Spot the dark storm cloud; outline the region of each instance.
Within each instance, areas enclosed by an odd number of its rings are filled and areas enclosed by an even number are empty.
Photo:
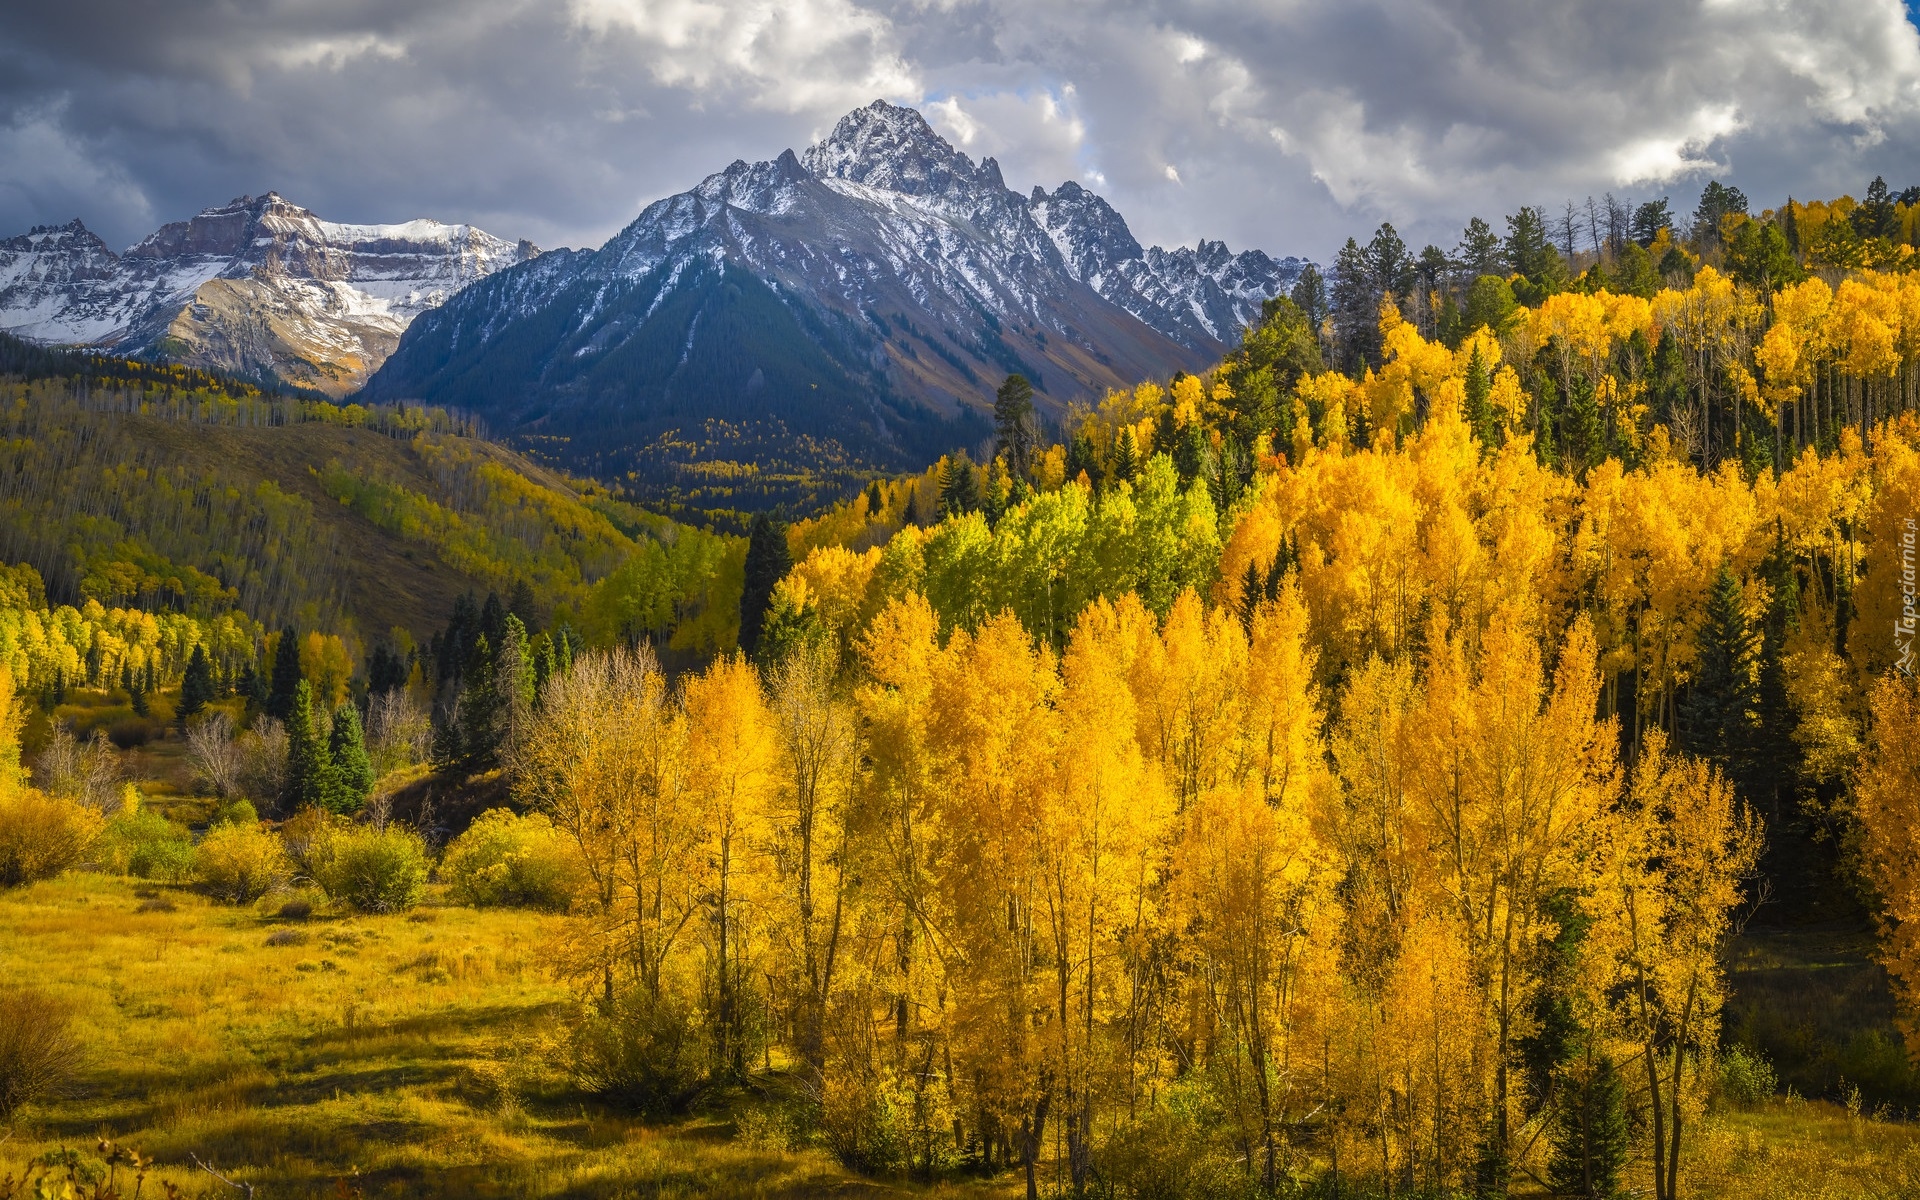
[[[237,194],[274,189],[334,220],[375,221],[434,215],[549,244],[598,243],[655,197],[684,188],[735,157],[764,158],[825,132],[840,113],[877,95],[917,104],[969,153],[997,155],[1014,187],[1079,178],[1110,196],[1146,241],[1188,242],[1200,236],[1325,257],[1342,237],[1391,218],[1412,240],[1450,244],[1467,216],[1600,193],[1671,196],[1684,209],[1710,174],[1738,183],[1758,202],[1859,190],[1874,173],[1920,184],[1920,38],[1895,0],[1839,4],[1639,1],[1543,4],[1517,0],[1304,0],[1260,5],[1181,0],[1100,5],[1051,0],[866,3],[855,0],[431,0],[403,6],[366,3],[86,0],[0,12],[0,233],[79,215],[116,245]]]

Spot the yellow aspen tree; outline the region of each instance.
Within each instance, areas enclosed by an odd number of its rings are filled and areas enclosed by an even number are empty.
[[[1131,658],[1130,681],[1136,705],[1140,743],[1159,765],[1183,810],[1199,793],[1236,770],[1238,712],[1241,696],[1240,676],[1246,665],[1246,639],[1238,621],[1224,608],[1207,609],[1190,588],[1178,596],[1157,636],[1141,610],[1125,603],[1117,621],[1141,639],[1139,649]]]
[[[1495,615],[1471,655],[1458,637],[1433,632],[1424,694],[1412,727],[1410,758],[1421,766],[1409,775],[1408,788],[1425,829],[1438,900],[1457,922],[1479,985],[1488,1045],[1483,1171],[1488,1185],[1502,1190],[1517,1146],[1516,1114],[1521,1095],[1513,1083],[1516,1049],[1539,978],[1538,946],[1554,926],[1545,900],[1572,881],[1595,820],[1606,806],[1614,773],[1613,722],[1596,720],[1599,680],[1592,627],[1583,616],[1567,632],[1551,682],[1545,678],[1538,644],[1523,626]]]
[[[1188,952],[1213,1016],[1207,1053],[1222,1083],[1243,1155],[1259,1165],[1262,1187],[1273,1189],[1287,1154],[1284,1130],[1300,1118],[1323,1073],[1312,1035],[1332,988],[1334,937],[1329,926],[1335,858],[1323,837],[1324,773],[1304,761],[1320,758],[1320,723],[1311,682],[1312,660],[1304,644],[1304,610],[1290,589],[1280,606],[1268,605],[1254,620],[1259,644],[1283,660],[1262,684],[1263,697],[1251,707],[1264,716],[1247,731],[1265,765],[1241,778],[1223,780],[1199,793],[1186,815],[1174,873],[1181,925],[1187,932]]]
[[[772,816],[775,861],[782,878],[777,926],[785,942],[784,971],[794,1003],[794,1024],[801,1061],[817,1079],[825,1063],[825,1024],[838,966],[847,907],[855,817],[853,806],[859,750],[853,707],[836,685],[836,653],[827,647],[801,647],[769,673],[769,706],[780,747],[780,786]]]
[[[935,1006],[915,1002],[932,975],[927,963],[944,961],[953,951],[940,940],[951,924],[935,884],[938,819],[935,761],[938,744],[931,683],[941,652],[937,642],[938,618],[925,598],[911,594],[890,602],[873,621],[860,646],[867,679],[854,698],[862,719],[868,764],[863,776],[863,824],[874,832],[872,858],[876,875],[884,882],[891,911],[886,918],[885,959],[874,962],[902,1037],[915,1012],[923,1023],[934,1024]]]
[[[1157,921],[1159,879],[1175,808],[1158,772],[1136,742],[1127,667],[1139,635],[1127,624],[1144,622],[1148,614],[1134,602],[1124,614],[1106,601],[1097,601],[1081,614],[1061,664],[1062,687],[1057,700],[1059,731],[1053,775],[1045,789],[1036,832],[1036,867],[1053,965],[1055,1069],[1060,1085],[1071,1185],[1081,1195],[1091,1183],[1096,1094],[1104,1080],[1132,1079],[1134,1044],[1123,1027],[1117,1043],[1109,1026],[1126,1010],[1135,982],[1128,958]],[[1124,1075],[1113,1069],[1109,1056],[1127,1058]]]
[[[1650,734],[1634,767],[1624,805],[1595,824],[1603,831],[1593,861],[1598,876],[1585,891],[1594,921],[1588,934],[1593,949],[1611,968],[1605,992],[1613,997],[1617,1022],[1640,1060],[1649,1099],[1655,1196],[1660,1200],[1676,1199],[1688,1108],[1686,1068],[1690,1060],[1716,1045],[1725,984],[1720,958],[1745,882],[1757,863],[1762,838],[1758,819],[1737,800],[1729,783],[1704,762],[1669,753],[1661,733]]]
[[[974,1099],[977,1119],[985,1132],[1010,1144],[1025,1170],[1029,1200],[1038,1196],[1037,1169],[1048,1121],[1060,1084],[1048,1046],[1051,1036],[1050,971],[1059,969],[1042,955],[1036,837],[1040,824],[1040,790],[1057,750],[1057,717],[1052,704],[1059,682],[1050,650],[1034,648],[1014,616],[1004,613],[987,621],[975,636],[959,629],[935,662],[930,696],[937,761],[936,839],[941,847],[935,875],[949,927],[937,935],[949,994],[956,1065]]]
[[[1880,959],[1890,974],[1899,1003],[1899,1024],[1905,1035],[1909,1057],[1920,1062],[1920,698],[1910,677],[1890,672],[1877,682],[1871,694],[1872,730],[1852,804],[1865,836],[1862,856],[1866,874],[1882,900]]]
[[[752,984],[754,909],[764,906],[768,884],[766,856],[770,818],[779,791],[780,751],[777,732],[763,696],[757,671],[743,658],[736,656],[719,660],[705,672],[686,681],[682,701],[686,722],[686,786],[702,820],[700,896],[708,912],[714,1005],[712,1015],[719,1064],[737,1076],[746,1070],[747,993]]]
[[[589,900],[576,919],[569,965],[578,974],[600,980],[604,1006],[612,1006],[618,986],[638,986],[654,1001],[676,982],[673,966],[684,935],[699,910],[695,861],[701,825],[684,785],[685,730],[650,650],[587,653],[546,684],[539,717],[512,764],[517,793],[528,804],[545,812],[570,840],[589,881]]]

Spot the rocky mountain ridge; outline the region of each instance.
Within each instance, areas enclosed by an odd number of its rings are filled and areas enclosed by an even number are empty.
[[[0,329],[46,344],[85,345],[125,353],[158,355],[195,365],[278,379],[338,396],[356,390],[387,356],[411,320],[473,281],[539,254],[529,243],[509,243],[472,226],[425,220],[371,226],[329,222],[271,192],[205,210],[188,220],[169,224],[117,255],[78,220],[0,241]]]
[[[484,279],[417,320],[364,393],[375,400],[414,399],[475,409],[507,436],[539,439],[570,464],[610,477],[746,464],[762,472],[805,452],[851,470],[896,468],[981,439],[993,388],[1011,371],[1028,375],[1051,410],[1142,379],[1206,367],[1231,347],[1264,300],[1287,289],[1306,263],[1206,242],[1181,250],[1143,249],[1108,203],[1074,183],[1025,196],[1008,188],[994,159],[975,162],[942,139],[916,111],[879,102],[847,114],[819,144],[757,163],[737,161],[686,192],[655,202],[599,250],[550,254]]]

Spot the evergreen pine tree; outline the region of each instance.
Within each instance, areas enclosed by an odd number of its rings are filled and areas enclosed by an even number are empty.
[[[280,633],[275,650],[270,685],[264,707],[266,714],[284,722],[290,719],[295,693],[302,679],[298,634],[292,626],[288,626]]]
[[[510,613],[506,619],[502,639],[494,659],[493,680],[498,702],[497,731],[494,740],[498,749],[510,752],[525,736],[531,724],[536,681],[535,665],[524,627],[517,616]]]
[[[268,696],[267,680],[251,661],[243,664],[236,683],[236,692],[245,698],[249,712],[263,712]]]
[[[1076,433],[1067,446],[1065,469],[1065,479],[1069,482],[1077,480],[1083,472],[1087,477],[1089,484],[1097,488],[1101,481],[1101,474],[1095,449],[1091,440],[1085,433]]]
[[[940,502],[942,517],[956,516],[979,510],[982,505],[979,485],[974,466],[966,452],[962,450],[946,459]]]
[[[534,696],[536,705],[539,697],[544,691],[548,682],[556,672],[556,663],[554,649],[554,638],[543,632],[535,638],[530,648],[534,675]]]
[[[1129,426],[1122,428],[1115,444],[1111,476],[1115,482],[1130,482],[1137,474],[1139,467],[1139,456],[1136,438],[1133,429]]]
[[[515,582],[505,609],[510,615],[519,618],[524,628],[530,632],[538,629],[538,623],[535,611],[535,599],[531,588],[525,578],[518,578]]]
[[[1611,1200],[1620,1193],[1620,1177],[1627,1157],[1628,1135],[1623,1084],[1613,1063],[1603,1054],[1580,1055],[1560,1076],[1548,1132],[1550,1151],[1547,1180],[1555,1195],[1590,1200]]]
[[[472,639],[479,631],[480,613],[471,592],[456,598],[454,609],[445,631],[434,639],[433,648],[436,686],[440,686],[458,678],[459,671],[471,649]]]
[[[495,679],[495,655],[484,633],[477,637],[462,673],[462,682],[456,708],[452,763],[470,771],[484,770],[495,764],[501,712],[501,696]]]
[[[490,591],[479,613],[478,632],[486,638],[491,645],[498,645],[504,630],[504,626],[507,610],[496,593]]]
[[[755,653],[775,587],[791,569],[792,561],[784,530],[762,513],[754,517],[749,532],[749,541],[744,570],[744,582],[740,605],[740,629],[738,643],[742,651],[751,656]]]
[[[184,672],[181,690],[181,698],[177,713],[178,717],[185,718],[198,714],[216,697],[211,665],[203,646],[196,644]]]
[[[330,777],[331,791],[326,807],[337,813],[350,814],[358,812],[371,794],[375,782],[373,769],[366,749],[358,710],[350,700],[335,709],[327,750],[331,769]]]
[[[1582,375],[1576,375],[1569,386],[1562,425],[1566,461],[1570,471],[1575,477],[1584,479],[1586,471],[1602,461],[1605,453],[1603,427],[1592,383]]]
[[[1710,590],[1699,638],[1699,664],[1681,708],[1683,745],[1692,753],[1709,759],[1730,774],[1750,745],[1758,694],[1755,670],[1758,653],[1757,639],[1744,611],[1740,584],[1731,571],[1723,565]]]
[[[569,627],[563,624],[555,633],[554,646],[554,669],[556,673],[564,675],[570,672],[573,664],[575,639]]]
[[[1034,425],[1033,386],[1024,376],[1016,373],[1008,375],[996,393],[994,409],[997,454],[1005,454],[1009,471],[1017,478],[1024,478],[1030,470],[1033,451],[1037,440]]]
[[[1241,592],[1238,608],[1244,630],[1250,635],[1255,613],[1264,596],[1264,575],[1256,561],[1250,559],[1244,576],[1241,582]]]
[[[284,801],[287,812],[294,812],[307,807],[328,807],[336,792],[326,736],[319,727],[314,708],[311,685],[303,679],[296,684],[286,723],[288,739],[288,765]]]
[[[1464,418],[1472,434],[1479,442],[1484,453],[1493,448],[1493,415],[1490,402],[1491,381],[1483,351],[1477,343],[1469,360],[1465,381]]]
[[[132,711],[139,716],[147,716],[150,710],[147,695],[147,675],[144,671],[129,674],[129,694]]]
[[[1211,473],[1208,469],[1212,455],[1205,431],[1197,421],[1190,424],[1175,438],[1172,457],[1183,489],[1195,479]]]
[[[369,659],[367,679],[369,695],[381,695],[405,686],[409,673],[409,665],[405,656],[381,643],[375,648]]]

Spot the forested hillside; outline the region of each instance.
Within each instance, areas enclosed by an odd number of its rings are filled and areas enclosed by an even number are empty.
[[[233,378],[171,366],[39,351],[8,339],[0,347],[0,558],[36,569],[52,605],[84,603],[206,618],[231,613],[273,629],[289,624],[345,635],[364,654],[379,642],[408,647],[446,624],[461,596],[523,592],[542,615],[615,636],[670,629],[700,609],[708,587],[725,573],[726,541],[623,505],[595,485],[562,478],[480,437],[471,423],[438,410],[337,406],[315,397],[265,391]],[[714,645],[732,637],[723,621]]]

